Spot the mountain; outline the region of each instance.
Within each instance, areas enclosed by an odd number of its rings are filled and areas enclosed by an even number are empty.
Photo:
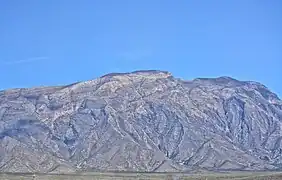
[[[161,71],[138,71],[130,73],[121,73],[109,74],[94,80],[58,87],[42,87],[26,89],[13,89],[0,91],[0,172],[57,172],[94,171],[193,171],[208,170],[212,171],[225,170],[280,170],[282,166],[282,101],[273,93],[263,85],[256,82],[235,80],[229,77],[209,78],[198,78],[191,81],[186,81],[173,77],[169,72]]]

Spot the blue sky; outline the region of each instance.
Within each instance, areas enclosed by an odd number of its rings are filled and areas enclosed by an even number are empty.
[[[95,78],[111,72],[125,72],[144,69],[154,69],[170,71],[173,75],[187,80],[199,77],[231,76],[240,80],[252,80],[262,82],[282,98],[282,0],[180,0],[176,1],[166,0],[84,0],[77,1],[71,0],[53,0],[45,1],[27,0],[23,1],[9,0],[2,0],[0,4],[0,64],[1,70],[0,83],[0,89],[19,87],[25,87],[55,85],[61,85]]]

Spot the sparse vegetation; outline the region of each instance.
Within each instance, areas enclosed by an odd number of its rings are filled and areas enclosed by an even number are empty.
[[[282,180],[282,173],[271,173],[267,172],[263,173],[244,173],[236,172],[238,173],[222,174],[195,174],[191,175],[178,173],[171,174],[161,173],[141,173],[143,174],[137,173],[99,173],[95,174],[95,173],[79,175],[75,174],[54,175],[48,174],[43,174],[35,176],[31,174],[0,174],[0,180],[28,180],[36,178],[36,180]]]

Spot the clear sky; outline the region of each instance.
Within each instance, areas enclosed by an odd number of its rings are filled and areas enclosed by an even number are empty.
[[[282,0],[139,0],[50,0],[46,1],[30,0],[1,0],[0,5],[0,64],[1,70],[0,83],[0,89],[19,87],[25,87],[55,85],[61,85],[79,81],[93,79],[108,73],[152,69],[170,71],[174,76],[188,80],[198,77],[206,77],[229,76],[242,80],[252,80],[261,82],[282,97]]]

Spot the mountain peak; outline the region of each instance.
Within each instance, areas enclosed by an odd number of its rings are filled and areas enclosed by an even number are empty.
[[[163,78],[161,77],[166,78],[172,76],[172,74],[171,73],[167,71],[155,70],[139,70],[135,71],[127,73],[113,73],[107,74],[103,76],[100,77],[102,78],[107,77],[122,76],[126,75],[127,76],[142,76],[146,77],[147,76],[158,77]]]
[[[3,158],[0,159],[1,166],[0,171],[24,172],[28,171],[45,172],[53,172],[61,169],[54,169],[54,164],[61,167],[67,167],[67,171],[107,170],[136,171],[187,171],[199,167],[211,170],[270,170],[281,169],[282,159],[281,149],[282,127],[282,102],[262,85],[245,81],[239,81],[230,77],[224,76],[216,78],[199,78],[188,82],[175,78],[168,71],[150,70],[143,70],[126,73],[111,73],[94,80],[77,83],[57,88],[51,87],[9,90],[0,92],[0,145]],[[11,163],[15,158],[19,164]],[[25,166],[28,162],[33,168]],[[16,151],[10,151],[12,146]]]

